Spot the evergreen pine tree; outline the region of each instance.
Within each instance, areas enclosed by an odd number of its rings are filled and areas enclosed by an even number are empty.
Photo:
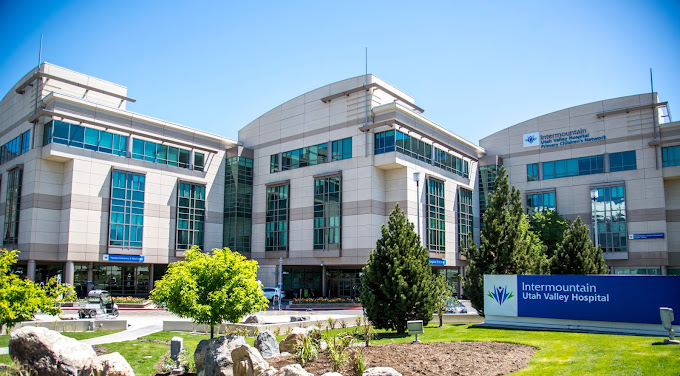
[[[481,243],[479,247],[472,246],[465,252],[468,262],[464,284],[465,296],[470,299],[473,306],[482,314],[484,297],[483,274],[543,274],[548,272],[549,264],[544,254],[544,248],[539,238],[530,231],[528,219],[523,211],[520,192],[514,186],[510,188],[505,167],[500,167],[496,182],[496,188],[490,196],[490,203],[483,217],[484,227],[481,233]]]
[[[408,221],[398,204],[390,215],[388,225],[382,227],[382,236],[377,242],[376,247],[371,253],[362,275],[361,301],[368,318],[376,328],[395,330],[399,333],[405,333],[408,320],[423,320],[425,325],[431,320],[435,311],[438,307],[445,287],[445,280],[436,277],[431,268],[427,249],[422,247],[420,237],[414,230],[414,225]]]
[[[593,245],[589,235],[589,229],[585,226],[579,216],[565,232],[563,242],[559,245],[555,254],[551,259],[551,270],[552,274],[607,274],[608,272],[601,248]]]

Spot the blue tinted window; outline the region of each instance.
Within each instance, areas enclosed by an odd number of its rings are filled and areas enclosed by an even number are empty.
[[[145,194],[145,176],[121,171],[113,171],[112,176],[112,180],[109,228],[109,245],[125,248],[137,248],[142,247],[144,198]]]
[[[527,167],[527,181],[535,181],[539,180],[538,171],[538,165],[539,164],[536,163],[532,164],[528,164]]]
[[[636,153],[633,149],[633,151],[628,151],[616,153],[611,153],[609,156],[610,168],[610,172],[624,171],[629,170],[636,170]]]

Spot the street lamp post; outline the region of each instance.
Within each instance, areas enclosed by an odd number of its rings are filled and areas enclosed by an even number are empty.
[[[599,248],[599,238],[598,233],[597,216],[597,212],[596,208],[597,202],[599,195],[597,190],[592,190],[591,193],[591,198],[593,203],[592,208],[593,215],[594,229],[595,245],[596,249]]]
[[[421,173],[419,172],[414,172],[413,175],[413,179],[416,183],[417,193],[416,199],[417,209],[417,232],[420,237],[420,200],[419,187],[419,183],[421,180]],[[422,243],[422,238],[421,241]]]
[[[278,291],[279,297],[278,301],[279,305],[278,309],[281,310],[281,303],[283,296],[281,296],[282,294],[282,279],[283,271],[282,269],[283,259],[281,256],[279,260],[278,273]]]

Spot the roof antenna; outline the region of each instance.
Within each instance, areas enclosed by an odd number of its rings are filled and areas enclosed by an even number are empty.
[[[659,131],[657,131],[657,124],[656,119],[657,113],[657,109],[653,104],[656,103],[654,93],[653,78],[652,69],[650,66],[650,79],[652,107],[653,121],[653,128],[654,142],[659,140]],[[655,143],[655,166],[657,170],[659,169],[658,152],[658,145],[659,144]]]

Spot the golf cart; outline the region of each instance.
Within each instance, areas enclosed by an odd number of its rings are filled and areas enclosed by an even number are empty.
[[[87,303],[80,303],[75,306],[78,308],[78,315],[81,319],[86,318],[109,317],[118,317],[119,313],[118,306],[113,302],[109,292],[105,290],[93,290],[88,293],[88,299]]]

